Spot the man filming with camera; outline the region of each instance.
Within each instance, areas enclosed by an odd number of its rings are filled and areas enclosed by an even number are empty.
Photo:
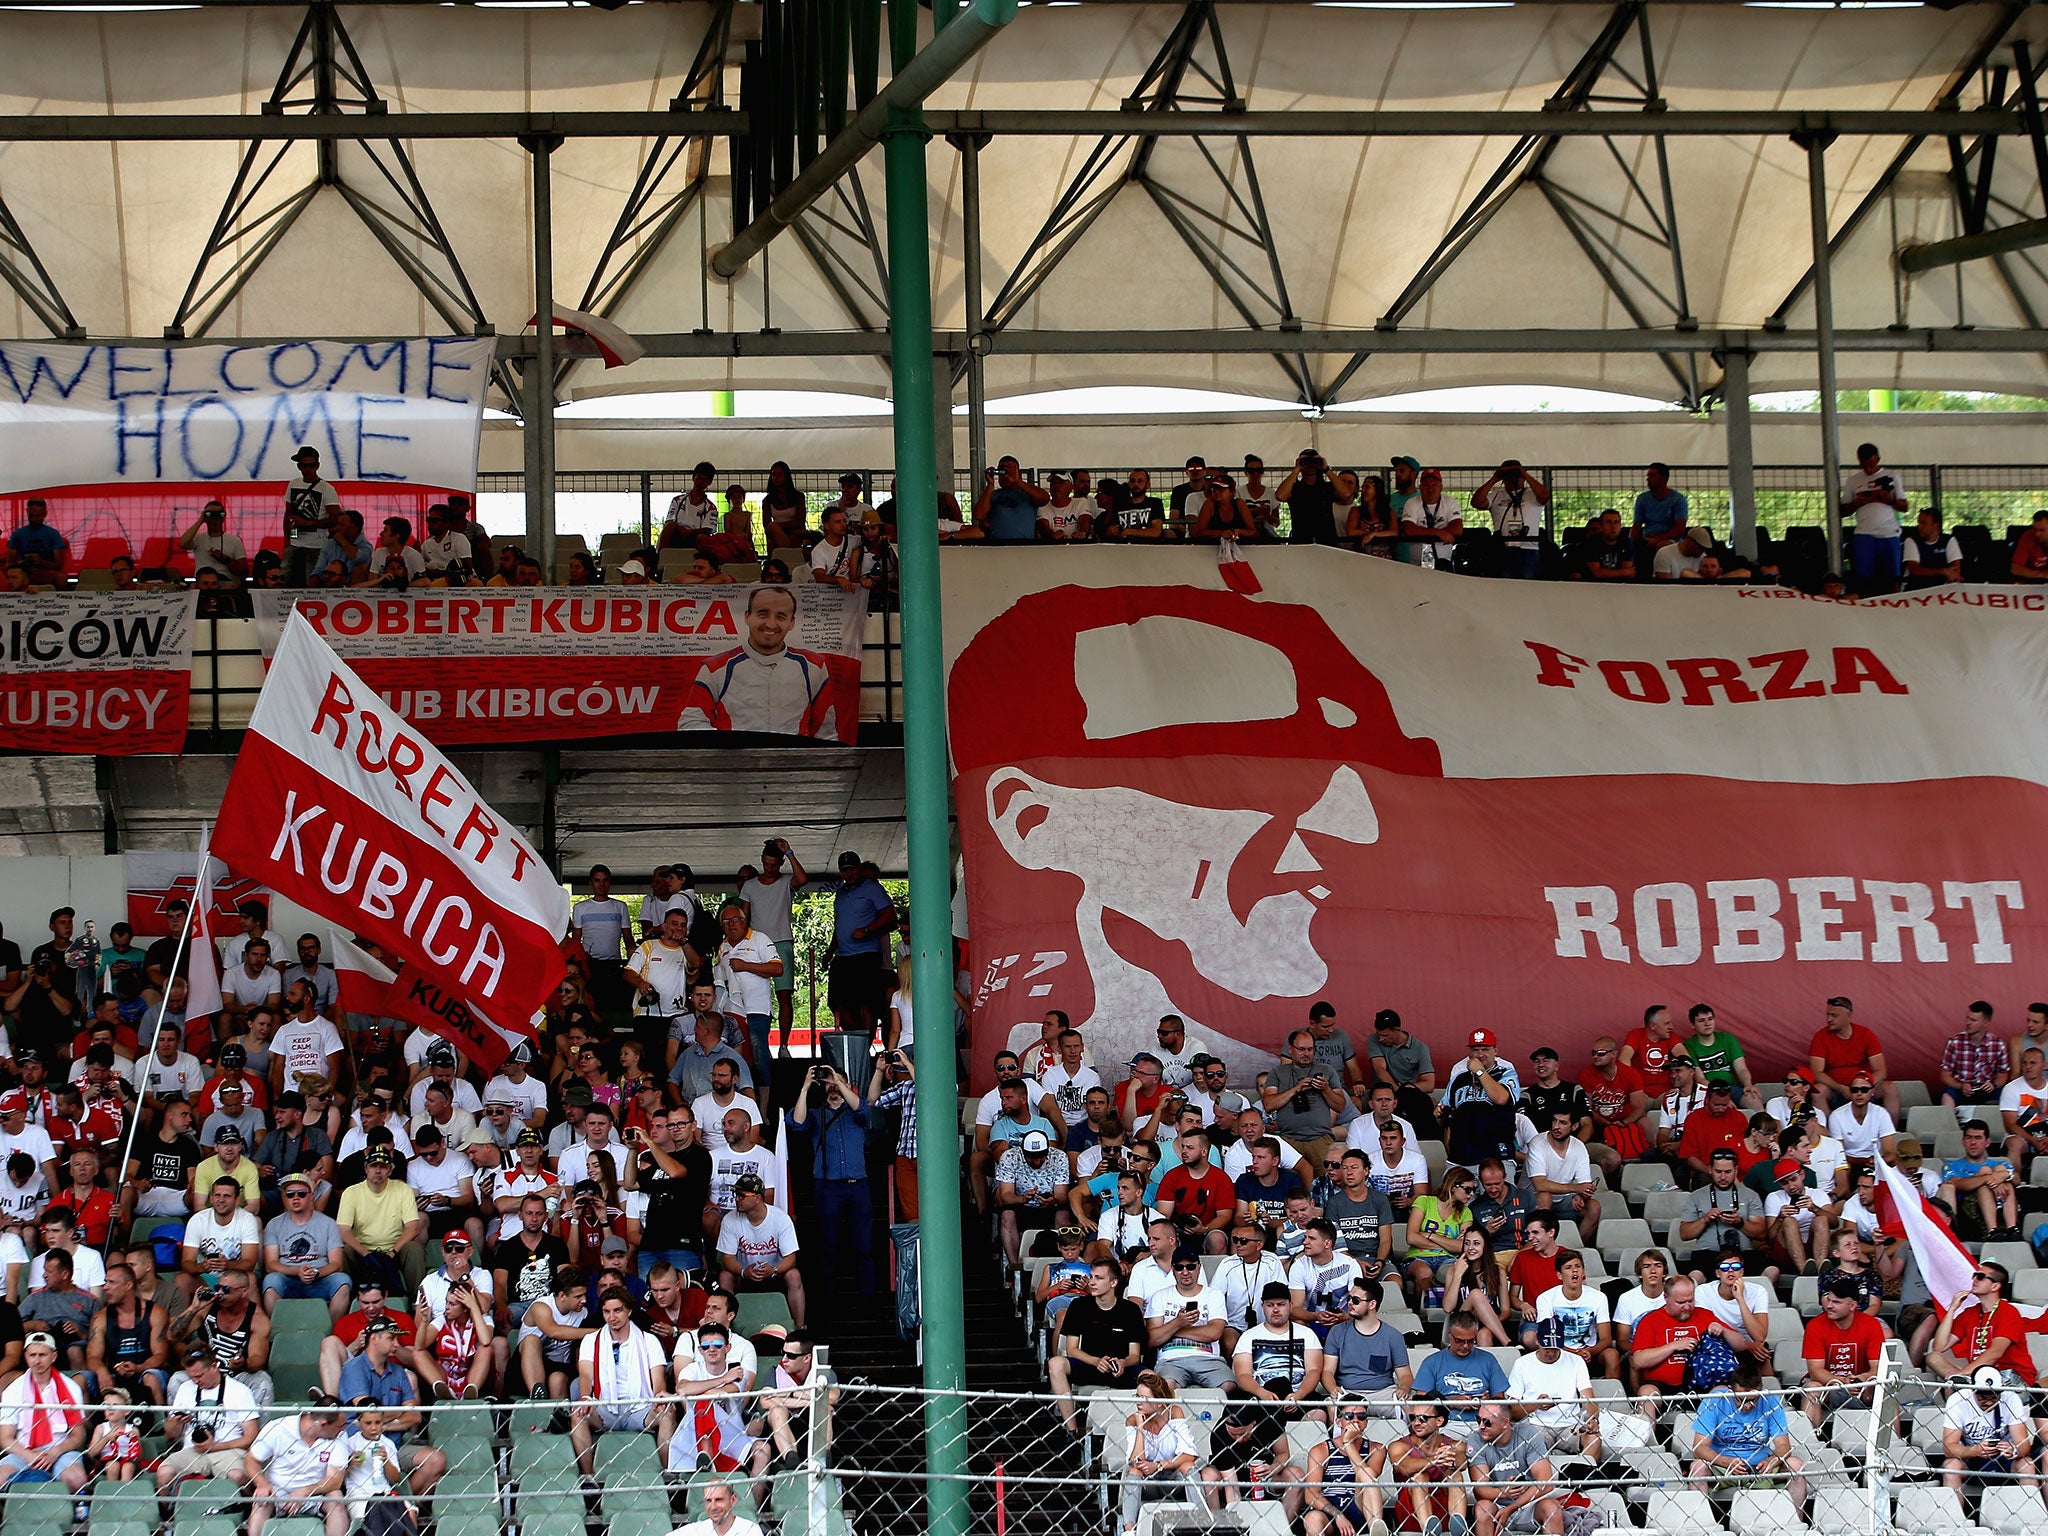
[[[824,1242],[826,1275],[833,1294],[844,1294],[851,1285],[865,1302],[875,1297],[875,1279],[872,1258],[872,1204],[866,1165],[866,1140],[870,1116],[856,1087],[828,1063],[812,1064],[787,1115],[790,1127],[809,1138],[817,1213]]]

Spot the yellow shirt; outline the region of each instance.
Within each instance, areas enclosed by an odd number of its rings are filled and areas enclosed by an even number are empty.
[[[207,1200],[215,1180],[222,1177],[234,1178],[242,1188],[244,1203],[256,1200],[260,1192],[259,1172],[254,1161],[246,1155],[240,1158],[234,1170],[227,1170],[216,1155],[207,1158],[194,1169],[192,1187],[197,1190],[203,1205]]]
[[[358,1243],[368,1250],[387,1252],[395,1250],[404,1229],[419,1217],[414,1191],[405,1183],[393,1179],[387,1182],[381,1196],[366,1182],[351,1187],[343,1194],[336,1219],[339,1225],[352,1231]]]

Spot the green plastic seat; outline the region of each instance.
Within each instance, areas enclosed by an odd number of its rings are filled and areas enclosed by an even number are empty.
[[[743,1294],[739,1298],[738,1322],[741,1333],[751,1338],[767,1327],[778,1324],[786,1330],[794,1326],[786,1297],[780,1293],[760,1292]]]
[[[310,1402],[311,1393],[321,1386],[316,1362],[304,1361],[280,1360],[274,1356],[267,1367],[274,1386],[276,1403],[279,1407]]]
[[[515,1436],[511,1442],[512,1466],[515,1475],[524,1478],[534,1472],[566,1467],[573,1471],[576,1465],[574,1447],[568,1436],[539,1434],[521,1437]]]
[[[599,1481],[644,1482],[661,1478],[662,1466],[659,1449],[648,1434],[611,1433],[601,1436],[597,1442],[594,1464]]]
[[[608,1536],[666,1536],[676,1525],[668,1510],[656,1511],[650,1509],[627,1509],[614,1513],[608,1503],[605,1510]]]
[[[4,1502],[4,1529],[10,1533],[41,1533],[67,1530],[72,1523],[72,1506],[77,1496],[59,1480],[53,1479],[45,1482],[7,1486]]]
[[[126,1482],[100,1481],[93,1489],[90,1500],[94,1525],[104,1520],[143,1518],[153,1527],[158,1521],[158,1494],[152,1477],[139,1477]]]
[[[495,1476],[497,1450],[493,1443],[487,1439],[466,1437],[445,1438],[437,1438],[435,1443],[447,1459],[451,1470],[459,1468],[489,1471]]]
[[[242,1495],[233,1479],[214,1477],[185,1479],[171,1491],[175,1526],[180,1536],[214,1536],[213,1532],[199,1532],[197,1528],[204,1522],[220,1517],[227,1519],[231,1529],[240,1523],[233,1519],[231,1511]]]
[[[454,1407],[431,1413],[430,1426],[437,1443],[445,1439],[491,1439],[494,1430],[493,1413],[489,1408]]]
[[[513,1404],[509,1420],[509,1433],[514,1445],[524,1436],[547,1434],[555,1411],[566,1408],[563,1402],[549,1399],[520,1399]]]
[[[177,1536],[239,1536],[243,1528],[242,1522],[233,1515],[223,1514],[206,1514],[178,1524],[176,1528]]]
[[[276,1517],[266,1522],[264,1529],[268,1536],[324,1536],[324,1522],[318,1517],[300,1515]]]
[[[311,1336],[304,1333],[274,1334],[270,1359],[272,1370],[280,1363],[317,1365],[324,1336]]]
[[[582,1506],[579,1499],[574,1501],[550,1501],[549,1507],[522,1514],[520,1522],[522,1536],[587,1536]],[[573,1503],[574,1508],[564,1507],[564,1502]]]
[[[327,1302],[313,1298],[279,1299],[271,1316],[274,1341],[285,1336],[309,1336],[317,1343],[331,1332],[332,1322]]]
[[[438,1536],[499,1536],[503,1527],[500,1512],[494,1508],[466,1507],[444,1514],[436,1507],[435,1525]]]

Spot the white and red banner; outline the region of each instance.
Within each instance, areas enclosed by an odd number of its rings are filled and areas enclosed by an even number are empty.
[[[196,863],[195,895],[192,899],[184,965],[188,986],[185,1014],[188,1035],[195,1021],[222,1011],[223,1003],[220,986],[220,952],[215,948],[214,929],[218,926],[211,877],[214,862],[208,849],[209,839],[202,836],[202,847]]]
[[[174,899],[191,904],[198,895],[195,854],[180,851],[136,850],[123,854],[127,899],[127,919],[135,936],[142,941],[175,935],[175,928],[167,908]],[[232,934],[240,931],[238,904],[252,899],[268,901],[268,888],[254,878],[231,872],[218,857],[211,857],[206,865],[206,886],[210,901],[207,924],[214,934]]]
[[[526,840],[482,801],[468,782],[423,736],[381,703],[302,617],[295,617],[277,648],[229,783],[213,849],[234,868],[259,873],[277,893],[371,941],[464,1006],[462,1016],[443,1008],[428,1027],[456,1039],[486,1067],[504,1054],[503,1034],[475,1023],[479,1014],[515,1028],[531,1019],[564,973],[558,944],[568,924],[568,896]]]
[[[764,733],[852,744],[857,738],[865,594],[805,583],[797,586],[652,586],[593,589],[468,588],[411,592],[253,593],[260,644],[271,656],[289,612],[298,611],[399,715],[436,743],[447,745],[661,733],[690,729]]]
[[[307,339],[259,344],[137,345],[0,341],[0,456],[9,490],[140,482],[243,482],[287,478],[296,449],[310,445],[322,454],[322,476],[333,482],[415,483],[468,490],[474,486],[484,398],[495,353],[495,340],[454,337],[365,341]]]
[[[1089,1033],[1097,1059],[1126,1061],[1170,1011],[1240,1071],[1268,1063],[1324,997],[1361,1043],[1377,1008],[1396,1008],[1447,1072],[1478,1025],[1560,1049],[1574,1078],[1593,1038],[1637,1026],[1647,1005],[1708,1002],[1744,1043],[1760,1081],[1805,1058],[1829,995],[1848,995],[1898,1075],[1929,1075],[1972,999],[1993,1001],[2004,1032],[2048,983],[2048,592],[1958,587],[1849,606],[1772,589],[1601,588],[1467,579],[1329,550],[1254,548],[1258,596],[1229,591],[1210,551],[949,550],[943,563],[951,745],[970,922],[977,1062],[1058,1007]]]
[[[48,753],[123,755],[182,751],[187,728],[195,602],[190,593],[10,594],[0,598],[0,742],[14,750]]]

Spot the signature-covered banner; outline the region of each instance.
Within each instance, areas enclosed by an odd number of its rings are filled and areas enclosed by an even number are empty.
[[[116,755],[181,751],[188,722],[194,599],[190,593],[105,593],[91,596],[10,594],[0,598],[0,744],[17,751]]]
[[[0,342],[0,462],[6,465],[6,490],[127,482],[269,481],[286,478],[296,449],[310,445],[322,454],[321,475],[330,481],[407,483],[473,489],[483,406],[495,345],[491,339],[420,338],[372,341],[308,340],[250,345],[143,346]]]
[[[295,608],[401,716],[438,744],[668,732],[683,729],[753,732],[853,743],[857,733],[865,594],[809,585],[539,589],[470,588],[399,593],[256,592],[256,620],[265,658],[273,655],[285,616]]]
[[[2048,973],[2048,593],[1967,587],[1848,606],[1770,589],[1601,588],[1470,580],[1331,551],[1256,549],[1259,596],[1226,591],[1208,551],[1058,550],[949,553],[944,569],[950,731],[975,977],[976,1061],[1057,1007],[1090,1033],[1097,1059],[1126,1060],[1170,1011],[1239,1068],[1270,1060],[1321,998],[1362,1043],[1376,1009],[1392,1007],[1433,1047],[1442,1083],[1473,1028],[1509,1029],[1524,1048],[1555,1044],[1575,1076],[1593,1038],[1639,1026],[1646,1006],[1708,1003],[1750,1050],[1760,1080],[1804,1059],[1829,995],[1846,995],[1885,1042],[1891,1072],[1929,1074],[1972,1000],[1992,1001],[2000,1034],[2019,1030]]]

